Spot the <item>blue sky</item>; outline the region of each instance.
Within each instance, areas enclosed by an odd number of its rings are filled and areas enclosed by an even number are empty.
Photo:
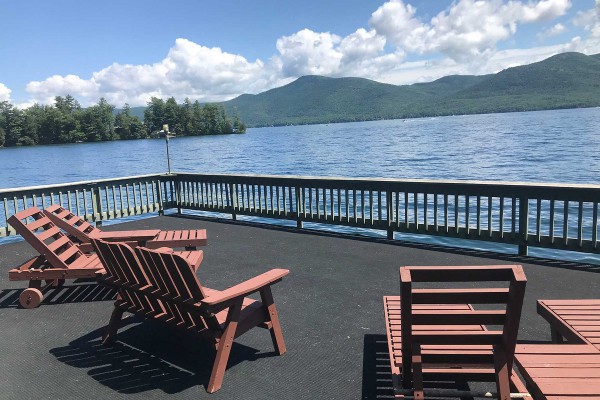
[[[357,76],[395,84],[430,81],[449,74],[479,74],[496,72],[507,67],[538,61],[560,52],[575,51],[591,54],[600,53],[600,0],[420,0],[268,1],[226,0],[215,2],[164,0],[87,2],[64,0],[46,1],[1,1],[0,10],[3,32],[0,38],[0,98],[24,107],[35,102],[48,104],[57,95],[72,94],[84,105],[95,103],[102,96],[119,107],[126,102],[133,106],[142,105],[152,96],[197,99],[201,101],[221,101],[245,93],[257,93],[288,83],[302,75]]]

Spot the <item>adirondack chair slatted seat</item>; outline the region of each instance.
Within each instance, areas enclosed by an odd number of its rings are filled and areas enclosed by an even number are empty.
[[[214,290],[203,287],[195,275],[193,267],[183,258],[172,252],[162,249],[157,250],[140,247],[133,249],[125,243],[111,242],[94,239],[92,243],[107,272],[100,278],[101,282],[116,289],[119,294],[103,340],[105,344],[111,343],[115,338],[120,321],[124,312],[128,312],[159,321],[200,336],[211,342],[216,347],[216,356],[207,390],[211,393],[217,391],[221,386],[227,363],[234,339],[256,326],[269,329],[276,354],[283,355],[286,350],[270,286],[282,280],[290,271],[282,269],[274,269],[223,291]],[[261,301],[254,300],[245,296],[256,292],[260,293]]]
[[[550,325],[553,343],[561,343],[564,339],[570,343],[584,343],[591,344],[600,350],[600,299],[577,299],[575,300],[538,300],[537,305],[538,314],[548,321]]]
[[[436,396],[449,395],[462,396],[464,391],[425,388],[423,383],[440,382],[495,382],[499,398],[506,400],[510,399],[511,391],[522,393],[527,390],[513,371],[513,359],[526,282],[521,266],[451,266],[431,267],[400,267],[400,296],[385,296],[383,300],[393,384],[396,398],[411,397],[422,400],[426,394]],[[478,282],[480,287],[485,281],[500,286],[499,282],[508,282],[503,287],[483,288],[475,287]],[[440,289],[440,284],[452,287]]]
[[[534,400],[600,400],[600,350],[589,344],[533,344],[529,345],[516,345],[515,362],[522,374],[528,389]]]
[[[148,248],[171,247],[169,248],[183,247],[187,250],[194,250],[199,246],[205,246],[207,242],[206,230],[202,229],[194,230],[170,230],[166,231],[154,230],[112,231],[103,231],[61,206],[56,204],[52,204],[43,211],[55,224],[66,232],[73,239],[83,244],[89,244],[92,239],[100,239],[108,241],[115,241],[126,242],[133,246],[141,245]]]
[[[29,281],[29,287],[20,293],[19,302],[25,308],[33,308],[38,306],[43,298],[43,291],[50,286],[58,288],[62,286],[66,279],[96,278],[105,271],[97,254],[87,254],[57,227],[50,218],[37,207],[32,207],[12,215],[7,222],[40,254],[30,259],[20,266],[9,271],[9,281]],[[201,263],[203,256],[202,251],[182,251],[177,253],[196,269]]]

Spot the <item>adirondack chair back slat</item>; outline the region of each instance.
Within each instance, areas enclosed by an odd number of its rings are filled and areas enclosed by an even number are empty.
[[[65,269],[78,267],[88,262],[84,254],[66,235],[62,233],[50,219],[37,207],[32,207],[13,215],[8,219],[8,223],[37,251],[44,256],[49,263],[55,268],[61,268]]]

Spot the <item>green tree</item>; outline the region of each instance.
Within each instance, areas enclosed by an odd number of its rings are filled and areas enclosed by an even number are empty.
[[[138,139],[146,137],[146,131],[144,126],[138,118],[131,115],[131,111],[130,106],[126,103],[121,111],[115,117],[115,131],[118,137],[122,139]]]
[[[17,145],[23,128],[23,112],[15,107],[7,101],[0,102],[0,126],[4,131],[5,136],[4,140],[5,146],[13,146]]]
[[[197,100],[191,105],[191,115],[189,123],[189,131],[191,135],[195,135],[206,134],[208,130],[205,115],[202,107]]]
[[[179,110],[177,132],[181,132],[183,135],[188,136],[191,134],[192,108],[194,106],[189,98],[185,98],[183,104],[179,108]]]
[[[163,123],[168,124],[170,132],[180,133],[179,114],[179,107],[174,97],[170,97],[165,103],[164,112],[164,116]]]
[[[153,133],[157,132],[161,130],[165,120],[164,115],[165,106],[165,102],[161,99],[154,97],[153,96],[147,104],[147,107],[144,112],[144,123],[149,133]]]
[[[89,141],[99,141],[114,140],[115,138],[113,110],[114,110],[114,106],[110,105],[103,97],[97,104],[84,110],[82,114],[82,127],[86,133],[87,139]]]

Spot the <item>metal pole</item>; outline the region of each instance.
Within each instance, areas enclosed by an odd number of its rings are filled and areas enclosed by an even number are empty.
[[[167,157],[168,167],[168,174],[171,174],[170,162],[169,145],[169,139],[168,132],[165,132],[166,144]]]
[[[170,162],[169,145],[169,128],[168,124],[164,124],[163,127],[163,131],[165,135],[166,146],[167,154],[168,170],[168,174],[171,174]]]

